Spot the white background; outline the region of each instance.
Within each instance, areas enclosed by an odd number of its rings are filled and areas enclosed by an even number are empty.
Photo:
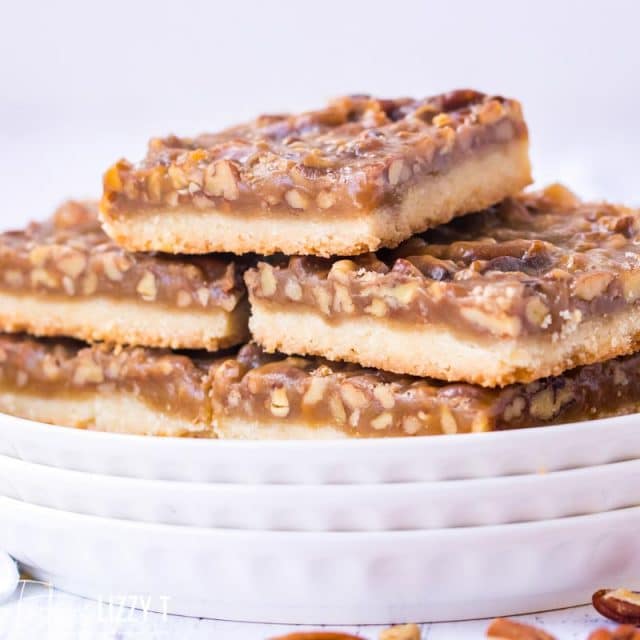
[[[29,217],[43,217],[64,197],[97,195],[102,171],[119,156],[141,159],[149,136],[169,133],[190,134],[235,122],[265,112],[321,106],[327,98],[347,92],[367,92],[384,96],[422,96],[457,87],[469,86],[522,99],[530,126],[535,175],[539,183],[561,179],[584,195],[640,204],[636,151],[640,146],[640,50],[638,30],[640,3],[630,0],[541,0],[529,1],[483,0],[427,1],[407,0],[173,1],[138,2],[119,0],[97,3],[77,0],[0,2],[0,170],[2,190],[0,225],[14,225]]]
[[[403,0],[323,0],[194,2],[113,0],[99,3],[75,0],[41,2],[0,0],[0,227],[16,227],[29,218],[45,217],[63,198],[98,196],[102,170],[122,155],[134,160],[143,156],[148,137],[173,132],[186,135],[240,121],[262,112],[312,108],[341,93],[368,92],[383,96],[420,96],[466,86],[521,99],[530,125],[535,177],[539,183],[561,179],[583,195],[640,204],[639,168],[636,157],[640,144],[640,3],[630,0],[587,1],[441,0],[434,2]],[[135,628],[103,631],[107,637],[168,637],[191,631],[190,637],[211,637],[214,628],[203,623],[175,620],[174,632]],[[564,637],[584,637],[595,622],[589,609],[576,612],[567,627],[559,624],[565,614],[552,614],[543,620]],[[479,637],[486,623],[470,625],[425,629],[428,637]],[[84,601],[59,597],[59,610],[72,625],[83,619]],[[216,626],[218,637],[264,637],[265,629]],[[16,608],[3,609],[3,624],[15,624]],[[57,637],[98,637],[92,624],[86,631]]]

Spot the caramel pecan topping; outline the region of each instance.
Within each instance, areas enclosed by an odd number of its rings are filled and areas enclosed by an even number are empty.
[[[332,362],[319,358],[287,357],[265,353],[254,343],[241,348],[237,356],[217,360],[211,367],[209,381],[213,415],[222,422],[228,417],[266,424],[287,422],[311,427],[332,426],[350,436],[363,437],[452,434],[525,427],[551,423],[559,423],[633,411],[637,403],[640,386],[640,354],[579,368],[556,377],[540,380],[526,385],[518,384],[499,389],[489,389],[467,384],[447,384],[432,380],[398,375],[344,363]]]
[[[406,98],[393,100],[378,99],[370,96],[347,96],[333,101],[323,109],[300,114],[261,116],[252,122],[215,133],[189,138],[170,137],[151,140],[146,158],[137,166],[122,159],[105,173],[103,208],[110,213],[133,213],[140,209],[192,206],[196,209],[215,207],[223,211],[240,209],[338,212],[371,209],[398,198],[399,192],[421,177],[444,169],[458,157],[488,145],[502,144],[528,135],[518,102],[469,90],[461,90],[420,100]]]
[[[141,401],[160,411],[205,424],[209,418],[204,381],[211,359],[179,355],[167,350],[135,348],[113,348],[102,345],[87,346],[75,341],[36,339],[20,335],[0,334],[0,376],[4,388],[22,390],[34,395],[70,394],[88,392],[107,392],[116,389],[133,394]]]
[[[281,303],[305,305],[331,317],[358,316],[388,318],[409,323],[441,324],[455,330],[506,337],[546,332],[559,335],[590,316],[604,316],[640,299],[640,214],[634,210],[603,203],[583,203],[562,186],[554,185],[541,192],[521,195],[482,212],[467,215],[406,241],[396,249],[345,259],[295,257],[261,263],[259,275],[250,271],[246,277],[251,296]]]
[[[42,223],[31,223],[25,230],[0,233],[0,288],[23,292],[26,288],[35,292],[75,297],[99,295],[116,298],[129,298],[146,302],[157,302],[170,307],[201,309],[205,307],[218,307],[231,312],[244,297],[242,273],[249,261],[228,256],[173,256],[156,254],[128,253],[121,249],[104,234],[97,220],[97,203],[69,201],[60,207],[50,219]]]

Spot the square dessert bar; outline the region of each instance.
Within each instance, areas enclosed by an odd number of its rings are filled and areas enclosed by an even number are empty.
[[[303,255],[354,255],[396,245],[410,236],[465,213],[492,205],[530,183],[527,128],[518,101],[462,90],[424,99],[383,100],[361,95],[337,99],[321,110],[291,115],[262,116],[250,123],[193,138],[172,137],[151,140],[146,158],[138,166],[122,160],[106,171],[101,209],[105,230],[120,245],[130,250],[194,253],[220,252]]]
[[[247,345],[233,358],[216,360],[210,369],[213,427],[219,438],[245,438],[256,439],[291,438],[381,437],[467,433],[553,424],[635,412],[640,404],[640,354],[579,368],[560,376],[501,388],[489,389],[463,383],[453,384],[383,372],[346,363],[338,363],[316,358],[285,357],[265,354],[255,345]]]
[[[487,386],[526,382],[635,351],[640,343],[640,214],[634,210],[603,203],[584,203],[558,184],[541,192],[517,196],[479,213],[466,216],[408,241],[395,250],[348,259],[293,258],[263,262],[245,275],[253,311],[250,326],[254,338],[269,351],[277,349],[286,353],[313,354],[401,373],[478,383]]]
[[[211,359],[190,357],[163,350],[136,348],[109,347],[102,345],[87,346],[71,340],[36,339],[18,334],[0,336],[0,411],[25,418],[65,426],[141,435],[188,436],[207,437],[211,435],[209,408],[205,383]]]
[[[16,334],[0,336],[0,411],[34,420],[73,427],[141,435],[207,437],[243,439],[382,437],[467,433],[545,425],[636,412],[640,404],[640,353],[576,369],[559,376],[503,388],[488,389],[463,383],[447,383],[389,373],[321,359],[265,354],[255,343],[244,346],[236,355],[186,354],[136,347],[85,346],[69,340],[37,339]]]
[[[182,257],[127,253],[112,242],[99,226],[96,203],[66,202],[47,222],[30,224],[25,230],[0,234],[0,331],[23,331],[42,336],[62,335],[85,340],[175,348],[202,348],[212,350],[242,342],[247,336],[248,305],[242,275],[244,262],[230,256],[200,256]]]

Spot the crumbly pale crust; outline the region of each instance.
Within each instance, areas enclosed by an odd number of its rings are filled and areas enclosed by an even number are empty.
[[[410,240],[394,250],[349,259],[287,258],[261,262],[245,276],[252,306],[251,328],[254,338],[266,348],[345,360],[398,372],[472,382],[490,386],[529,381],[634,351],[640,342],[640,316],[636,313],[640,292],[640,215],[636,211],[603,203],[585,204],[557,184],[538,194],[523,194],[488,210],[459,219]]]
[[[81,428],[90,428],[95,422],[95,393],[78,393],[67,399],[60,394],[55,396],[43,395],[6,388],[4,384],[0,381],[0,412],[27,419],[51,424]]]
[[[178,348],[204,348],[212,350],[241,342],[247,338],[247,305],[242,273],[247,261],[239,261],[230,256],[181,257],[127,253],[111,241],[99,227],[96,203],[67,202],[45,223],[32,223],[24,230],[0,234],[0,331],[26,331],[38,335],[72,336],[79,339]]]
[[[486,207],[521,189],[530,182],[527,131],[518,102],[471,91],[458,91],[422,100],[380,100],[365,96],[341,98],[322,110],[297,115],[264,116],[247,125],[190,139],[172,137],[152,140],[145,160],[136,167],[122,160],[106,171],[101,212],[106,231],[120,244],[130,250],[156,250],[195,253],[218,251],[326,255],[354,255],[386,246],[394,246],[411,235],[469,211]]]
[[[339,426],[325,425],[312,425],[302,422],[296,422],[289,420],[282,420],[273,423],[252,419],[247,417],[241,418],[226,417],[222,419],[214,418],[213,424],[216,436],[221,439],[260,440],[319,440],[342,439],[350,437],[349,433]]]
[[[412,327],[402,323],[368,318],[346,319],[334,324],[319,312],[288,310],[259,302],[253,305],[250,327],[253,338],[268,351],[279,351],[286,354],[317,355],[336,360],[342,360],[397,373],[426,376],[453,382],[462,381],[490,387],[518,382],[530,382],[546,376],[557,375],[574,367],[603,360],[602,353],[629,354],[640,349],[640,314],[620,312],[603,319],[591,319],[576,325],[568,323],[555,339],[534,335],[517,338],[488,339],[483,336],[476,340],[464,339],[446,327],[438,326]]]
[[[206,424],[194,423],[181,417],[168,415],[150,407],[130,394],[106,395],[97,392],[66,398],[61,394],[41,397],[19,391],[5,391],[0,382],[0,411],[9,414],[41,422],[90,430],[137,435],[177,437],[215,437]]]
[[[0,335],[0,410],[19,416],[72,427],[151,435],[210,435],[210,413],[205,384],[210,358],[189,357],[162,350],[135,348],[111,348],[101,345],[89,347],[73,341],[40,340],[20,335]]]
[[[235,355],[201,359],[158,350],[130,348],[83,347],[78,343],[0,335],[0,410],[23,417],[81,428],[134,434],[257,439],[312,439],[452,434],[560,423],[635,411],[640,404],[640,354],[572,370],[564,375],[500,389],[489,389],[467,384],[449,384],[314,358],[289,357],[265,354],[256,344],[246,345]]]
[[[159,306],[145,306],[139,302],[106,298],[76,299],[63,299],[51,296],[7,293],[0,291],[0,327],[7,332],[25,332],[37,336],[69,336],[89,342],[104,341],[115,344],[182,349],[203,349],[214,351],[241,343],[248,337],[248,303],[243,299],[231,313],[219,308],[192,310]]]
[[[89,428],[94,430],[139,435],[183,437],[202,437],[206,438],[215,437],[212,432],[208,421],[194,421],[178,414],[163,411],[157,407],[152,406],[130,393],[108,394],[97,394],[95,401],[95,420]],[[165,393],[170,391],[165,388]]]

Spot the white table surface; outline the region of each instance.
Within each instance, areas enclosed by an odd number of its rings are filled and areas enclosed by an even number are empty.
[[[23,582],[12,598],[0,606],[0,639],[5,640],[160,640],[175,638],[181,640],[263,640],[307,627],[283,625],[240,623],[173,616],[133,609],[127,603],[89,600],[61,592],[42,584]],[[590,632],[608,624],[589,606],[519,617],[524,622],[541,626],[561,640],[585,640]],[[453,623],[426,624],[422,626],[422,640],[461,640],[485,637],[488,620]],[[376,640],[382,626],[360,626],[356,627],[329,627],[350,632],[369,640]],[[315,626],[308,629],[319,629]]]

